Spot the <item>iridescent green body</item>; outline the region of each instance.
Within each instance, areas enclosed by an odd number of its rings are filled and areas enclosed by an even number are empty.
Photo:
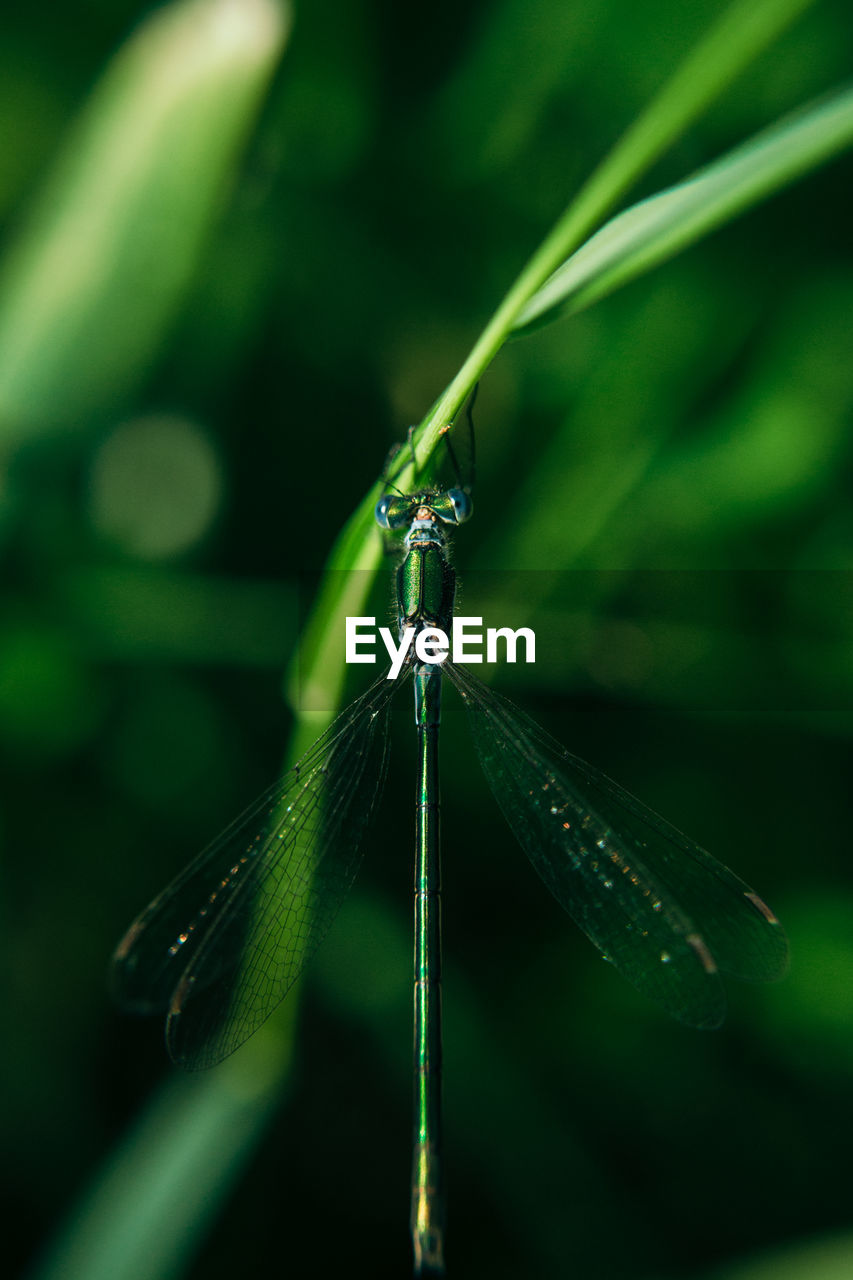
[[[441,666],[414,661],[413,671],[418,752],[414,889],[414,1121],[411,1217],[415,1277],[444,1275],[444,1232],[445,1202],[442,1160],[441,894],[438,748],[441,701]],[[408,525],[405,557],[397,572],[398,620],[401,638],[406,627],[418,632],[436,627],[451,634],[456,577],[447,557],[447,528],[470,515],[470,501],[460,489],[443,492],[424,491],[411,497],[382,499],[376,515],[383,528],[400,529]]]
[[[439,777],[438,772],[438,743],[442,678],[436,669],[423,666],[414,675],[418,753],[414,890],[414,1118],[411,1221],[416,1276],[441,1275],[444,1269],[444,1229],[445,1203],[442,1158],[441,898]]]
[[[397,573],[397,594],[400,629],[413,625],[416,630],[437,626],[449,634],[452,623],[453,601],[455,590],[455,574],[447,562],[443,546],[435,543],[419,541],[411,547]]]

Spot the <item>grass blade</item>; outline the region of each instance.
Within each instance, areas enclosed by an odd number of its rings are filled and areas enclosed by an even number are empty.
[[[139,27],[107,68],[0,268],[0,439],[7,447],[31,436],[83,427],[91,417],[105,414],[133,390],[148,369],[188,285],[206,235],[220,205],[226,181],[243,146],[287,34],[287,12],[274,0],[185,0],[158,11]]]
[[[524,307],[517,320],[518,331],[543,325],[563,314],[577,312],[661,262],[853,144],[853,89],[848,89],[799,112],[759,134],[687,180],[618,214],[566,261]]]

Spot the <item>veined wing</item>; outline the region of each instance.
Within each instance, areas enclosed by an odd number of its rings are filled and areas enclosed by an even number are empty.
[[[326,933],[357,873],[362,836],[380,795],[386,771],[388,706],[400,682],[381,677],[334,722],[299,762],[203,852],[136,918],[113,957],[113,983],[119,1002],[139,1011],[168,1010],[167,1043],[172,1058],[191,1070],[213,1065],[227,1056],[254,1033],[285,996]]]
[[[788,950],[784,932],[770,909],[740,878],[593,767],[568,752],[508,700],[486,688],[465,669],[447,662],[443,670],[464,699],[480,762],[502,810],[542,880],[587,936],[636,988],[656,1001],[682,1022],[699,1027],[717,1027],[725,1015],[725,998],[717,970],[755,981],[774,980],[786,971]]]

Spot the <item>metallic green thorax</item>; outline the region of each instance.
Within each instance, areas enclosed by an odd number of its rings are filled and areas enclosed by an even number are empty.
[[[441,696],[441,666],[413,662],[418,755],[414,895],[414,1135],[411,1217],[415,1277],[444,1275],[444,1182],[441,1158],[441,1077],[442,1055],[441,1014],[441,882],[440,860],[438,744]],[[451,630],[456,579],[446,555],[447,527],[458,523],[471,513],[470,499],[462,490],[452,489],[445,492],[424,491],[409,497],[385,497],[377,505],[377,521],[388,530],[407,527],[405,558],[396,575],[399,630],[414,626],[415,632],[439,626],[446,634]]]
[[[462,490],[452,489],[446,492],[427,490],[408,497],[384,497],[377,506],[377,521],[385,528],[391,530],[407,529],[405,542],[406,556],[397,573],[398,620],[401,632],[405,626],[414,626],[416,631],[436,626],[448,633],[451,628],[455,587],[455,573],[448,563],[446,550],[449,527],[467,519],[471,510],[470,498]]]
[[[448,634],[451,627],[456,575],[446,560],[443,546],[419,541],[411,546],[397,574],[398,619],[401,631],[406,626],[415,626],[416,631],[431,626],[438,626]]]

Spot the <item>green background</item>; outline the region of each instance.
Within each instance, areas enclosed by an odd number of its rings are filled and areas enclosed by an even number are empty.
[[[0,844],[2,859],[3,1270],[33,1266],[59,1227],[87,1223],[84,1197],[125,1144],[139,1111],[171,1075],[158,1022],[125,1018],[108,1001],[107,957],[135,912],[277,773],[292,720],[281,687],[324,560],[341,525],[380,473],[387,450],[442,392],[505,290],[584,179],[721,10],[712,3],[534,0],[418,8],[324,0],[300,7],[284,57],[244,93],[227,81],[159,137],[131,211],[111,218],[101,164],[75,171],[87,135],[73,124],[145,7],[94,1],[7,13],[0,29],[0,210],[8,247],[0,271]],[[850,866],[853,578],[850,161],[842,158],[586,311],[507,345],[484,378],[477,407],[476,519],[456,539],[463,612],[538,629],[537,667],[499,670],[495,682],[569,747],[612,775],[737,870],[776,908],[792,939],[792,973],[774,988],[732,988],[726,1027],[710,1035],[675,1026],[606,967],[544,891],[502,822],[448,693],[444,792],[447,1141],[451,1275],[628,1277],[847,1276],[853,1266],[853,871]],[[401,695],[389,785],[358,884],[306,981],[282,1106],[268,1109],[256,1147],[229,1137],[187,1163],[185,1191],[168,1199],[176,1246],[153,1265],[154,1237],[119,1233],[112,1276],[228,1276],[247,1266],[303,1275],[401,1276],[408,1267],[412,710]],[[757,59],[643,178],[634,198],[670,185],[850,74],[849,9],[819,2]],[[192,1082],[176,1082],[174,1116],[130,1170],[72,1263],[61,1239],[50,1274],[94,1276],[115,1222],[128,1222],[175,1149],[193,1152]],[[69,191],[77,202],[98,251],[48,269],[37,302],[28,271]],[[126,69],[94,97],[101,125],[119,116],[133,81]],[[117,153],[132,176],[140,154],[128,144]]]

